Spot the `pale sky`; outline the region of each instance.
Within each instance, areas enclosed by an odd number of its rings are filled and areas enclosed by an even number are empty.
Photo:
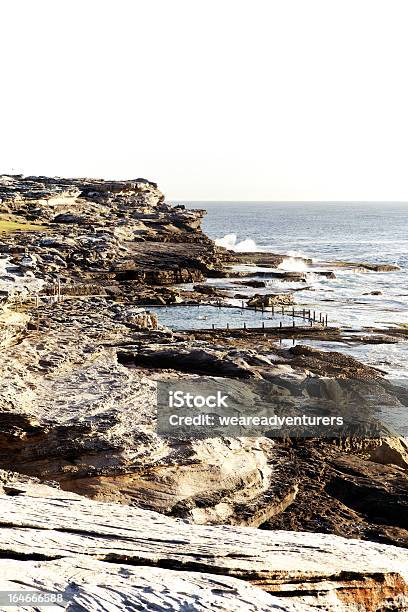
[[[408,200],[408,4],[405,0],[3,0],[0,10],[1,95],[0,172],[114,178],[135,178],[141,176],[157,181],[169,199],[209,200]]]

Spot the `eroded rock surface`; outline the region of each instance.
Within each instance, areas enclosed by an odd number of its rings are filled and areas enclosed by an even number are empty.
[[[267,532],[250,528],[194,526],[154,513],[124,506],[94,502],[53,488],[3,475],[6,485],[0,499],[0,548],[3,585],[9,587],[19,584],[25,589],[48,589],[60,592],[74,605],[86,604],[88,609],[97,609],[98,601],[107,598],[113,610],[134,609],[143,604],[147,610],[183,609],[200,610],[217,607],[223,610],[323,610],[372,611],[386,609],[404,610],[408,604],[408,552],[400,548],[324,535],[279,531]]]
[[[213,524],[223,523],[316,530],[403,544],[408,541],[402,517],[407,507],[408,478],[400,466],[398,487],[393,484],[394,468],[385,466],[381,476],[387,489],[383,491],[376,484],[379,467],[372,454],[382,440],[340,441],[333,447],[326,441],[310,455],[310,448],[300,439],[296,444],[265,438],[212,438],[205,440],[175,440],[162,438],[156,434],[155,381],[159,379],[194,380],[203,375],[214,376],[228,388],[236,380],[266,381],[275,386],[285,403],[321,403],[335,412],[337,403],[354,393],[357,402],[363,391],[381,396],[384,402],[404,410],[403,403],[380,373],[340,354],[325,353],[299,346],[294,350],[280,349],[271,342],[255,350],[246,344],[234,346],[199,340],[161,328],[156,319],[139,307],[116,303],[103,297],[83,300],[70,300],[37,309],[23,338],[1,353],[0,466],[43,479],[58,481],[61,487],[96,499],[136,504],[141,507],[185,518],[191,522]],[[360,453],[356,458],[366,471],[367,503],[358,508],[358,529],[355,508],[350,511],[351,495],[345,496],[342,488],[328,487],[334,472],[332,452],[342,455],[345,451]],[[379,515],[377,506],[382,504],[388,494],[400,510]],[[325,523],[314,518],[328,511],[333,518]],[[332,507],[339,508],[345,519],[338,522]],[[356,472],[347,486],[360,486]]]
[[[26,231],[2,235],[0,246],[0,263],[0,278],[4,268],[2,290],[12,298],[17,294],[26,297],[28,291],[48,295],[55,293],[56,282],[62,295],[101,293],[119,295],[138,294],[145,285],[170,285],[175,283],[200,281],[220,267],[219,251],[201,230],[200,224],[205,211],[187,210],[181,205],[173,207],[165,203],[163,195],[154,183],[141,179],[126,181],[105,181],[85,179],[64,179],[41,177],[12,177],[3,175],[0,179],[0,213],[3,217],[40,223],[45,227],[42,231]]]
[[[260,294],[255,294],[248,302],[248,306],[262,307],[275,306],[290,306],[294,305],[294,297],[290,294],[268,294],[264,295]]]
[[[282,348],[276,333],[216,332],[175,333],[161,325],[148,306],[228,299],[228,292],[201,283],[210,276],[246,278],[246,272],[230,270],[235,263],[249,263],[275,268],[285,257],[271,254],[235,254],[216,247],[199,228],[204,212],[168,205],[155,183],[141,179],[120,181],[0,176],[0,215],[40,225],[40,230],[1,234],[0,252],[0,467],[40,479],[38,483],[8,474],[3,475],[4,492],[0,499],[0,541],[6,585],[64,590],[74,609],[98,609],[105,600],[115,609],[135,609],[308,610],[362,610],[405,609],[408,484],[406,444],[385,429],[381,438],[354,437],[323,440],[212,437],[204,440],[162,438],[156,434],[156,381],[214,377],[227,386],[235,381],[265,381],[276,387],[286,403],[325,405],[329,411],[346,398],[358,402],[362,413],[371,406],[366,397],[380,398],[386,408],[402,413],[408,404],[407,390],[393,387],[380,372],[338,352],[329,353],[305,346]],[[339,329],[297,329],[289,337],[340,338]],[[304,273],[265,270],[260,277],[304,282]],[[393,330],[389,342],[406,335],[406,330]],[[191,282],[189,291],[172,285]],[[57,481],[61,490],[40,484]],[[346,540],[329,534],[376,541]],[[332,271],[315,272],[332,277]]]
[[[267,495],[272,486],[268,457],[273,451],[272,441],[215,439],[206,441],[167,442],[156,434],[156,393],[154,381],[148,371],[127,367],[118,361],[118,355],[132,343],[136,355],[146,350],[146,341],[153,343],[156,333],[156,351],[162,361],[160,347],[172,346],[172,338],[157,329],[157,320],[139,308],[95,298],[89,300],[68,301],[39,309],[25,338],[0,355],[3,375],[0,382],[0,465],[23,473],[60,482],[62,487],[97,498],[136,503],[144,507],[191,517],[200,522],[206,521],[258,524],[274,511],[268,510]],[[228,362],[218,358],[219,367],[228,367]],[[240,368],[231,361],[231,375]]]

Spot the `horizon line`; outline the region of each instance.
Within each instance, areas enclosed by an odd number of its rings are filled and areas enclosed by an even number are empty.
[[[408,200],[240,200],[236,199],[228,200],[220,200],[214,199],[208,200],[168,198],[171,201],[181,202],[218,203],[276,203],[283,204],[285,203],[292,204],[305,203],[303,204],[314,203],[337,204],[408,204]]]

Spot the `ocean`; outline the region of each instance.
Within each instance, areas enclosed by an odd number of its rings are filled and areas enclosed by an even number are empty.
[[[408,203],[255,203],[195,202],[186,205],[191,208],[206,208],[207,214],[203,223],[203,229],[214,240],[234,233],[237,237],[236,247],[240,250],[265,250],[282,253],[293,253],[324,261],[338,259],[392,263],[408,269]]]
[[[268,251],[287,255],[281,269],[306,271],[308,289],[295,293],[297,305],[318,309],[328,314],[330,324],[352,330],[393,327],[408,324],[408,203],[322,203],[208,202],[183,203],[189,208],[205,208],[207,212],[202,229],[219,244],[238,251]],[[369,345],[350,343],[312,343],[324,349],[337,350],[356,356],[364,362],[381,368],[392,378],[408,378],[408,343]],[[397,264],[400,271],[382,273],[353,271],[330,267],[329,262],[336,260],[359,262]],[[269,292],[301,288],[295,283],[283,283],[274,279],[267,282]],[[318,269],[335,271],[336,279],[327,279],[315,274]],[[294,255],[313,259],[313,267],[308,267],[293,260]],[[373,291],[380,291],[381,295],[369,295]]]

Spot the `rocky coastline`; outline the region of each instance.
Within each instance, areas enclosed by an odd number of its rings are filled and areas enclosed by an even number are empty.
[[[142,179],[111,181],[2,175],[0,181],[0,463],[2,488],[0,499],[2,589],[62,591],[74,610],[100,610],[105,597],[114,610],[205,610],[217,605],[219,610],[403,610],[408,608],[408,447],[405,440],[387,431],[377,438],[358,436],[323,440],[258,437],[173,440],[156,434],[155,391],[157,380],[195,380],[208,375],[221,379],[269,381],[291,395],[300,392],[306,403],[316,398],[338,403],[351,389],[355,397],[376,394],[387,405],[404,412],[408,404],[408,393],[386,379],[380,371],[338,351],[328,353],[306,345],[311,338],[341,340],[345,331],[322,324],[266,330],[171,330],[150,307],[190,304],[215,305],[239,296],[249,308],[295,307],[295,293],[265,294],[261,274],[256,286],[242,266],[277,268],[284,256],[271,253],[234,253],[216,246],[200,229],[205,211],[169,205],[155,183]],[[408,330],[384,329],[360,338],[360,342],[398,342]],[[357,267],[352,262],[333,262],[321,273],[333,279],[339,266]],[[277,274],[290,285],[298,272],[265,271],[264,275]],[[207,279],[228,278],[229,289],[220,289]],[[304,338],[305,345],[285,346],[281,339]],[[369,275],[373,264],[359,264]]]

